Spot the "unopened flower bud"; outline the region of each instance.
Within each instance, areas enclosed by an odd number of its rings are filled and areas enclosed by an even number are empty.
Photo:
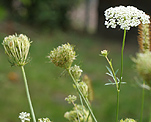
[[[10,62],[12,66],[23,66],[28,63],[27,58],[30,46],[31,41],[30,40],[26,35],[20,34],[21,35],[14,34],[16,35],[11,35],[7,37],[4,38],[2,45],[4,46],[5,52],[8,56],[9,58],[9,62]]]
[[[103,50],[102,52],[101,50],[101,55],[105,57],[107,57],[108,53],[107,50]]]
[[[61,45],[63,46],[59,46],[55,49],[51,51],[48,57],[52,63],[53,63],[57,66],[65,68],[65,69],[70,68],[70,67],[72,63],[74,59],[75,61],[76,55],[74,54],[76,54],[74,50],[73,46],[72,46],[68,43],[66,44]]]
[[[76,81],[79,81],[79,79],[81,75],[81,72],[82,74],[83,70],[81,70],[79,66],[76,65],[70,68],[71,73]]]

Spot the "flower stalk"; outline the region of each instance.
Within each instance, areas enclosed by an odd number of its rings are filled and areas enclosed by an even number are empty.
[[[142,94],[142,98],[141,111],[140,118],[140,122],[142,122],[143,118],[143,114],[144,104],[145,92],[145,87],[144,89],[145,85],[145,81],[143,81],[143,85]]]
[[[33,120],[33,122],[36,122],[36,118],[34,112],[34,111],[31,100],[29,90],[26,76],[24,68],[24,66],[21,66],[23,76],[24,80],[25,87],[28,101],[30,108]]]
[[[93,119],[94,119],[95,122],[97,122],[97,120],[95,116],[94,115],[89,103],[88,99],[85,98],[85,97],[78,86],[75,79],[74,78],[70,71],[71,70],[67,70],[75,85],[79,94],[82,98],[87,106],[88,109],[91,114]]]

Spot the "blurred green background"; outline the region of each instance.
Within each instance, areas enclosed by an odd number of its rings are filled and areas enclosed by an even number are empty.
[[[99,122],[111,122],[115,121],[116,105],[116,86],[105,86],[104,84],[108,82],[109,77],[105,74],[108,70],[104,67],[108,65],[105,58],[99,56],[100,50],[106,49],[110,51],[109,57],[113,60],[114,69],[119,69],[120,65],[120,55],[122,36],[122,31],[109,29],[102,29],[109,32],[104,36],[97,31],[97,25],[95,28],[91,28],[90,20],[87,25],[81,24],[73,25],[73,19],[71,16],[74,8],[75,11],[80,5],[86,5],[87,1],[81,0],[78,1],[74,0],[72,2],[69,0],[45,0],[41,1],[35,0],[20,0],[22,1],[15,0],[10,2],[9,0],[2,0],[0,7],[0,41],[2,42],[5,36],[16,33],[22,33],[28,36],[33,42],[31,45],[30,52],[31,62],[25,66],[26,73],[33,104],[36,116],[35,118],[48,117],[55,122],[68,122],[64,117],[64,113],[70,110],[73,106],[68,104],[64,99],[66,97],[70,94],[76,94],[76,92],[73,88],[71,79],[67,73],[64,73],[64,69],[58,68],[51,63],[47,57],[50,51],[63,43],[68,43],[75,45],[75,49],[77,53],[77,58],[74,64],[78,64],[84,70],[83,75],[86,74],[91,79],[94,92],[94,100],[92,103],[92,107],[98,121]],[[11,67],[8,61],[2,45],[0,45],[0,122],[20,122],[18,116],[20,112],[25,111],[30,112],[28,102],[26,97],[24,84],[20,67]],[[119,118],[133,118],[138,121],[140,117],[142,90],[137,84],[135,78],[138,76],[134,69],[134,64],[131,59],[131,57],[135,57],[136,52],[138,52],[137,37],[137,29],[132,29],[127,35],[126,44],[124,54],[124,70],[123,81],[127,82],[127,84],[121,86],[120,101],[120,109]],[[145,95],[144,118],[144,122],[148,122],[150,117],[150,92],[146,90]],[[107,3],[107,9],[109,6]]]

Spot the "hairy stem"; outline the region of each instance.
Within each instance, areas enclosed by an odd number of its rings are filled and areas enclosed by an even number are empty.
[[[31,100],[28,86],[26,76],[25,71],[23,66],[21,66],[23,76],[24,80],[25,86],[27,97],[29,104],[31,112],[33,118],[33,122],[36,122],[36,118],[34,112],[34,111]]]

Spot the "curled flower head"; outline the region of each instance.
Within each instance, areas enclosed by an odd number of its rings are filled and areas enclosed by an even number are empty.
[[[92,122],[92,118],[93,117],[89,116],[89,112],[85,107],[80,105],[76,105],[73,109],[73,110],[70,111],[65,113],[64,116],[64,117],[70,121],[71,122],[80,122],[78,121],[82,122],[87,120],[87,116],[88,117],[88,121],[86,122]]]
[[[19,116],[19,117],[21,121],[22,122],[30,122],[31,117],[30,119],[30,113],[25,112],[21,112]]]
[[[4,38],[2,45],[4,46],[5,52],[8,56],[9,58],[9,62],[10,62],[12,66],[23,66],[28,63],[27,60],[27,58],[28,54],[31,41],[29,39],[26,35],[20,34],[21,35],[14,34],[16,35],[11,35],[7,37]]]
[[[151,52],[148,52],[144,53],[138,53],[136,57],[137,58],[132,60],[134,61],[136,65],[136,69],[137,71],[140,75],[147,83],[150,87],[151,85]]]
[[[61,45],[63,46],[59,46],[55,49],[51,51],[48,57],[52,63],[53,63],[57,66],[62,67],[66,69],[70,67],[73,61],[73,59],[74,61],[76,57],[75,53],[76,54],[74,50],[73,46],[72,46],[68,43],[66,44]]]
[[[133,119],[127,118],[125,120],[121,119],[123,120],[120,120],[120,122],[137,122]]]
[[[83,70],[81,70],[79,66],[75,65],[70,68],[71,73],[77,82],[78,80],[79,82],[79,79],[81,75],[81,72],[82,74]]]
[[[150,23],[149,18],[150,20],[150,16],[145,14],[146,13],[141,10],[139,10],[135,7],[131,6],[124,7],[126,6],[119,6],[117,7],[116,7],[112,8],[114,7],[109,8],[106,10],[104,16],[105,14],[105,20],[106,18],[105,24],[108,29],[111,25],[111,28],[116,28],[117,25],[119,25],[121,29],[131,30],[130,29],[131,27],[135,27],[139,25],[140,23],[145,24]]]
[[[50,118],[40,118],[39,117],[38,122],[52,122],[48,119]]]
[[[70,94],[69,96],[65,98],[66,102],[67,100],[69,104],[74,102],[75,100],[76,102],[77,97],[74,95],[71,96]]]

